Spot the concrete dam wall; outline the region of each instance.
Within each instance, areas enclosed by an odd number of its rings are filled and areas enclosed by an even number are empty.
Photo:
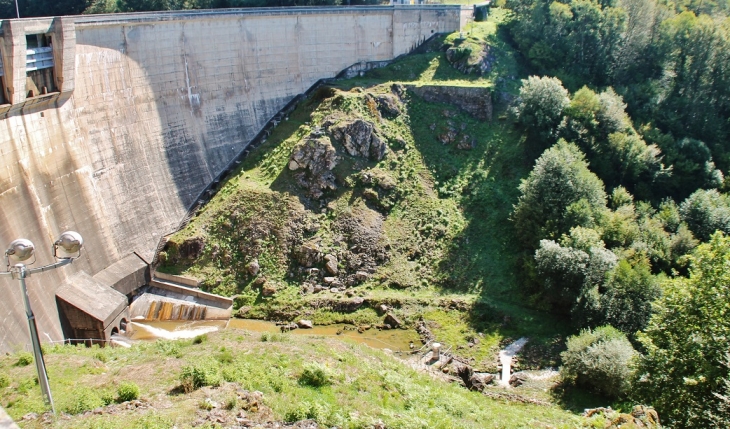
[[[27,284],[43,341],[63,340],[55,294],[60,285],[80,270],[104,280],[106,271],[118,272],[132,253],[150,263],[160,238],[176,226],[198,195],[252,139],[264,124],[291,100],[320,79],[333,77],[352,64],[390,60],[409,51],[434,34],[459,30],[472,10],[455,6],[380,6],[372,7],[345,7],[250,9],[124,14],[0,21],[3,89],[0,104],[0,249],[20,236],[35,242],[38,266],[52,261],[50,245],[64,229],[80,231],[86,242],[81,258],[68,267],[31,277]],[[17,281],[0,280],[0,352],[23,347],[28,343],[27,325]]]

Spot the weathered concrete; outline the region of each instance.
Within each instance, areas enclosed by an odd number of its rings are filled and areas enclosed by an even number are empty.
[[[0,408],[0,429],[20,429],[1,406]]]
[[[67,339],[76,340],[88,339],[106,341],[110,339],[112,334],[123,330],[124,325],[130,320],[126,297],[121,293],[102,283],[82,271],[71,276],[58,290],[56,296],[64,335]]]
[[[62,230],[77,229],[85,238],[85,251],[73,266],[28,279],[29,292],[43,340],[62,338],[54,296],[57,285],[78,269],[94,275],[134,252],[151,262],[159,238],[178,224],[201,190],[237,155],[270,117],[319,79],[333,77],[352,64],[388,60],[407,52],[432,34],[458,30],[464,19],[460,6],[384,6],[197,11],[8,20],[0,22],[6,96],[13,104],[0,107],[0,247],[18,237],[30,238],[36,245],[39,264],[51,261],[50,243]],[[49,34],[53,37],[54,75],[58,93],[26,99],[24,50],[26,34]],[[16,284],[0,282],[5,298],[0,303],[0,352],[28,342],[21,301]]]

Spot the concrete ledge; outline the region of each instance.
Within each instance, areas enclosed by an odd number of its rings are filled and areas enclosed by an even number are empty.
[[[159,279],[165,281],[177,283],[192,288],[199,288],[201,284],[200,280],[194,278],[175,275],[165,273],[156,271],[153,274],[153,279]]]
[[[150,286],[176,293],[187,296],[192,296],[196,298],[201,299],[215,303],[218,305],[227,307],[233,305],[233,299],[218,295],[207,293],[200,290],[153,279],[150,283]]]

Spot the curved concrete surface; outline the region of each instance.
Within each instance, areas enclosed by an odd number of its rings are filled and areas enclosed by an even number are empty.
[[[28,287],[43,341],[63,339],[54,295],[59,284],[79,269],[93,275],[133,252],[150,262],[160,237],[175,227],[202,189],[243,149],[269,118],[319,79],[332,77],[353,63],[388,60],[405,53],[435,33],[459,30],[464,20],[461,6],[383,6],[201,11],[107,15],[40,19],[5,20],[1,23],[5,97],[11,104],[0,107],[0,250],[17,237],[27,237],[36,244],[38,265],[51,262],[50,244],[60,232],[70,228],[81,232],[86,242],[82,257],[69,267],[29,278]],[[53,36],[54,73],[59,93],[26,100],[25,71],[25,34],[46,33]],[[1,281],[3,297],[0,301],[0,352],[27,347],[27,328],[18,286],[12,281]]]

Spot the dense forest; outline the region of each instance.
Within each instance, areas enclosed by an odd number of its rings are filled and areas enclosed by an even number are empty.
[[[674,427],[728,427],[728,364],[729,336],[727,271],[729,260],[730,205],[725,174],[730,164],[730,26],[728,1],[582,0],[565,1],[511,0],[502,3],[516,15],[507,33],[534,76],[524,80],[513,113],[528,135],[531,150],[540,155],[529,177],[522,181],[513,217],[524,251],[525,283],[538,302],[569,318],[577,329],[609,325],[625,333],[640,353],[632,389],[624,395],[656,406]],[[597,344],[597,331],[586,330],[583,345],[568,345],[568,353],[584,353]],[[591,384],[591,376],[581,381]]]

